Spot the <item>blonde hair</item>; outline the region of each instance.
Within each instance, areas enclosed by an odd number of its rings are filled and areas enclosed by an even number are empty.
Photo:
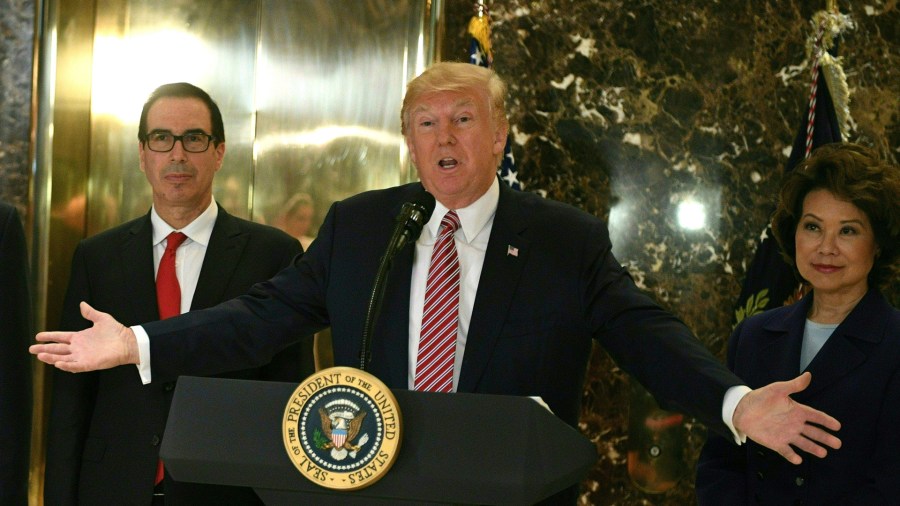
[[[505,99],[507,91],[507,84],[492,70],[469,63],[451,62],[440,62],[431,66],[418,76],[408,83],[401,110],[401,131],[404,136],[408,134],[410,114],[412,106],[424,95],[441,92],[448,92],[475,91],[479,93],[486,93],[491,115],[496,125],[506,128],[508,124],[505,107]]]

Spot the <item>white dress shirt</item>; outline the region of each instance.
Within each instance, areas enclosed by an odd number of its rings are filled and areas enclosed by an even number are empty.
[[[453,391],[457,390],[468,330],[488,242],[499,198],[499,183],[495,177],[491,186],[483,196],[467,207],[456,210],[461,223],[454,236],[460,268],[459,317],[453,379]],[[448,209],[438,201],[434,211],[415,244],[415,248],[410,295],[409,328],[408,383],[409,389],[414,389],[415,377],[427,278],[434,245],[438,236],[441,222]]]
[[[181,293],[181,302],[180,313],[189,312],[199,278],[200,272],[210,239],[218,214],[218,207],[213,199],[210,204],[205,211],[184,228],[177,230],[164,221],[153,206],[150,216],[152,227],[153,255],[154,259],[154,280],[158,271],[160,261],[165,251],[168,236],[171,232],[180,231],[188,237],[176,250],[175,270]],[[150,382],[149,338],[143,328],[137,326],[132,328],[136,333],[141,361],[138,367],[144,385]]]

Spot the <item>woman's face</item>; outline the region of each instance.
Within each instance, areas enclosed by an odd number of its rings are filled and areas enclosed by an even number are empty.
[[[867,215],[853,204],[837,198],[827,190],[817,189],[808,193],[804,199],[800,219],[795,233],[796,263],[801,276],[808,281],[817,293],[860,298],[868,289],[867,277],[873,265],[877,248],[872,227]]]

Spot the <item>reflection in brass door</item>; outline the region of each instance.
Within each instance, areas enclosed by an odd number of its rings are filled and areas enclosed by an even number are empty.
[[[330,203],[355,193],[415,180],[400,133],[399,110],[406,82],[431,63],[438,51],[435,44],[442,7],[440,0],[175,0],[163,3],[134,0],[95,0],[91,2],[42,1],[43,21],[36,64],[39,71],[34,188],[35,215],[41,219],[35,229],[49,231],[35,238],[39,330],[57,326],[72,252],[78,240],[148,212],[152,201],[137,158],[137,125],[144,98],[158,85],[185,80],[206,89],[217,101],[224,115],[227,150],[221,173],[216,177],[214,196],[230,213],[253,220],[288,227],[281,214],[297,194],[305,194],[310,202],[304,236],[312,237]],[[44,430],[35,430],[32,466],[31,504],[41,504]],[[35,427],[43,427],[49,388],[45,388],[46,370],[40,365],[35,372]]]

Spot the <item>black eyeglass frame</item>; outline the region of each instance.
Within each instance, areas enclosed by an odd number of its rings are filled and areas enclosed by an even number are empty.
[[[174,147],[176,142],[181,142],[184,151],[190,153],[202,153],[207,151],[212,143],[217,142],[217,138],[213,135],[202,131],[203,130],[185,132],[181,135],[176,135],[169,131],[165,130],[154,130],[144,136],[143,142],[150,151],[163,153],[171,151]],[[168,149],[155,149],[151,147],[150,136],[156,134],[168,134],[172,139],[171,143]],[[194,150],[190,149],[185,145],[184,138],[193,136],[205,137],[207,142],[203,150]]]

